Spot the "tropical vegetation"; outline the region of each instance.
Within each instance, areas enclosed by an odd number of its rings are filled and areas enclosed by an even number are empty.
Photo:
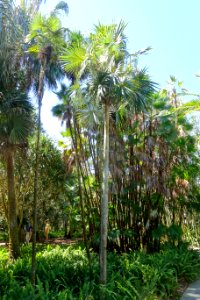
[[[199,126],[191,112],[199,110],[198,96],[191,95],[189,103],[184,100],[186,94],[181,82],[171,75],[167,89],[160,89],[158,84],[152,81],[146,69],[140,69],[138,61],[149,52],[150,48],[129,53],[125,33],[126,27],[122,20],[119,24],[97,24],[88,36],[63,27],[58,11],[68,12],[68,4],[61,0],[51,13],[45,17],[39,10],[42,1],[33,0],[16,2],[5,0],[0,0],[0,182],[0,241],[6,242],[0,249],[0,283],[0,298],[6,299],[93,299],[177,299],[188,283],[200,275],[200,261],[198,253],[191,248],[199,246],[199,224],[200,198],[199,178],[200,170],[199,147]],[[43,129],[41,112],[45,89],[53,90],[60,102],[52,108],[52,113],[64,126],[62,140],[55,144]],[[44,243],[44,220],[50,221],[49,244]],[[25,245],[27,226],[33,230],[31,237],[32,247]]]

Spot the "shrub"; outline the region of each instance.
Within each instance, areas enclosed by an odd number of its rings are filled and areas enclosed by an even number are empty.
[[[23,258],[11,263],[7,261],[8,257],[5,249],[0,251],[0,256],[3,262],[0,266],[0,299],[7,300],[21,299],[60,300],[69,299],[76,300],[98,300],[103,291],[107,300],[115,300],[128,299],[137,300],[170,299],[168,298],[176,299],[177,295],[176,291],[180,280],[187,282],[193,281],[200,273],[200,260],[198,252],[188,250],[185,246],[178,249],[169,249],[153,255],[137,252],[119,255],[115,253],[108,253],[108,283],[106,288],[98,284],[99,280],[99,266],[97,254],[91,253],[92,268],[89,266],[85,250],[76,245],[71,246],[67,248],[58,246],[54,247],[49,245],[37,247],[37,282],[35,291],[30,283],[31,267],[31,246],[24,246],[22,249]]]

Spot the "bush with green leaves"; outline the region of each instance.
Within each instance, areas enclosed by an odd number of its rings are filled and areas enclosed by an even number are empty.
[[[0,299],[7,300],[17,299],[20,300],[28,299],[53,300],[76,299],[99,300],[103,289],[107,300],[117,300],[128,299],[137,300],[170,299],[178,299],[177,289],[179,281],[190,282],[196,279],[200,274],[200,259],[198,251],[189,250],[183,246],[178,249],[170,249],[154,254],[146,254],[142,252],[132,252],[120,255],[113,253],[108,253],[108,282],[106,287],[99,285],[99,263],[97,254],[91,252],[91,267],[89,266],[87,258],[86,251],[79,246],[75,245],[69,247],[61,246],[52,247],[43,245],[38,247],[37,252],[37,283],[34,290],[31,284],[31,249],[29,245],[22,248],[22,258],[10,263],[5,248],[0,249],[0,256],[1,260],[0,269]]]

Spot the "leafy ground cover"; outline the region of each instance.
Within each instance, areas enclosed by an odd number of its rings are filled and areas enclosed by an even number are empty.
[[[30,300],[34,299],[45,300],[83,299],[92,300],[100,299],[102,288],[98,283],[99,279],[99,267],[97,254],[91,252],[91,267],[89,266],[85,250],[81,246],[73,245],[68,247],[64,246],[40,245],[37,249],[37,283],[35,292],[30,282],[31,266],[31,246],[24,246],[22,249],[22,258],[17,260],[13,263],[8,261],[8,254],[6,248],[0,247],[0,299],[7,300],[21,299]],[[169,249],[153,255],[147,254],[140,252],[132,252],[120,255],[115,253],[109,253],[108,258],[108,283],[105,291],[106,299],[110,300],[127,299],[137,300],[170,299],[179,299],[178,289],[180,285],[188,283],[196,279],[200,274],[200,261],[199,252],[192,250],[188,250],[185,246],[178,249]]]

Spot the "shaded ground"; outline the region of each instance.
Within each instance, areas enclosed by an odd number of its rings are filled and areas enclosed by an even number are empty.
[[[82,239],[80,238],[72,239],[56,238],[52,238],[47,241],[49,242],[45,242],[43,243],[59,245],[61,244],[62,245],[66,245],[64,244],[68,245],[75,244],[80,241],[82,241]]]
[[[75,243],[79,242],[83,240],[80,238],[73,239],[57,238],[50,238],[48,241],[48,242],[43,241],[42,243],[46,244],[57,245],[68,245],[77,244]],[[0,247],[2,246],[6,246],[9,244],[6,242],[0,242]],[[40,241],[39,243],[41,243]]]

